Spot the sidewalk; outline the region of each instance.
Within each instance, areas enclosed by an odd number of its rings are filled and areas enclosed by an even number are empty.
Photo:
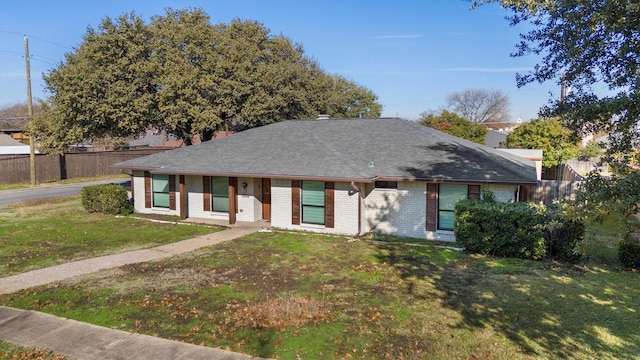
[[[133,251],[76,261],[23,273],[3,278],[0,278],[0,294],[6,294],[67,279],[79,275],[92,273],[100,270],[117,267],[124,265],[145,262],[169,257],[237,238],[270,226],[265,222],[239,222],[229,229],[169,244],[147,249]]]
[[[251,356],[208,347],[200,346],[107,328],[58,317],[34,311],[27,311],[0,306],[0,339],[8,342],[27,347],[46,348],[72,359],[108,360],[117,359],[194,359],[233,360],[256,359]],[[267,222],[239,223],[229,229],[174,243],[143,250],[132,251],[72,262],[2,278],[0,278],[0,295],[71,278],[75,276],[124,265],[145,262],[169,257],[241,237],[269,226]]]
[[[247,360],[256,358],[247,355],[224,350],[173,341],[146,335],[131,333],[57,317],[39,312],[21,310],[0,306],[0,339],[22,346],[51,349],[54,353],[78,360],[112,360],[116,359],[161,360],[187,359],[192,360]]]

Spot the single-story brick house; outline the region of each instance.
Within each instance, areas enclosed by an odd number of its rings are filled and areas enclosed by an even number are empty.
[[[178,215],[182,218],[224,219],[231,223],[267,219],[277,228],[358,236],[371,231],[408,237],[453,240],[453,206],[459,198],[479,198],[482,185],[493,191],[499,201],[517,201],[522,187],[536,184],[536,168],[532,161],[458,138],[407,120],[393,118],[289,120],[248,130],[226,137],[119,163],[112,166],[131,173],[134,204],[137,212]]]

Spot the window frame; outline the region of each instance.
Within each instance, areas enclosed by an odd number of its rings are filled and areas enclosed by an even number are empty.
[[[438,188],[437,217],[437,230],[449,231],[453,231],[455,226],[455,216],[453,219],[451,228],[443,226],[443,215],[453,216],[454,211],[456,202],[463,199],[468,199],[468,184],[439,184]],[[443,187],[454,187],[454,186],[462,190],[462,187],[464,187],[464,193],[461,191],[459,191],[458,195],[463,193],[464,195],[455,200],[451,209],[447,208],[443,209],[443,202],[444,198],[442,194]]]
[[[229,177],[213,177],[213,175],[210,179],[211,208],[211,212],[229,213]],[[216,193],[214,189],[216,182],[220,182],[224,184],[225,193],[220,192]],[[225,199],[224,204],[226,205],[221,208],[215,205],[219,203],[220,199]],[[216,184],[219,186],[222,184]]]
[[[319,181],[306,181],[301,181],[300,189],[301,189],[300,201],[301,221],[302,224],[322,225],[326,225],[326,205],[325,182]],[[309,217],[312,216],[310,212],[304,210],[316,210],[313,212],[317,212],[322,208],[322,221],[310,221]],[[319,205],[321,201],[311,201],[314,199],[310,197],[310,191],[317,191],[321,189],[322,195],[322,205]],[[305,192],[305,182],[307,186],[312,185],[318,188],[315,189],[308,189]],[[307,203],[304,203],[306,199]]]
[[[170,176],[167,174],[151,174],[152,194],[152,207],[158,208],[169,209],[170,207],[170,191],[171,187],[169,181],[170,183]],[[159,200],[160,195],[166,195],[166,205],[159,205],[160,201]],[[161,190],[160,192],[156,185],[162,181],[166,181],[166,185]]]

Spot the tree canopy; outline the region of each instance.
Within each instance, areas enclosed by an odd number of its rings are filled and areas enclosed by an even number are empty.
[[[512,12],[508,18],[511,24],[529,23],[532,29],[521,35],[521,40],[513,56],[540,55],[541,59],[531,72],[517,75],[516,81],[519,86],[534,82],[554,81],[571,88],[571,93],[560,100],[553,100],[541,110],[541,114],[547,116],[560,116],[576,135],[604,132],[609,134],[609,139],[606,160],[616,170],[612,180],[603,181],[598,174],[592,174],[589,180],[594,182],[585,186],[594,199],[590,204],[598,204],[598,189],[606,185],[611,189],[609,200],[617,202],[624,214],[634,211],[620,196],[629,198],[640,197],[640,187],[626,180],[640,178],[631,153],[640,145],[639,125],[640,121],[640,2],[633,0],[596,0],[586,1],[564,0],[547,1],[539,0],[469,0],[476,6],[488,3],[497,3]],[[603,86],[605,91],[594,91]]]
[[[465,90],[453,92],[447,96],[447,106],[462,117],[474,123],[500,123],[509,122],[509,99],[507,95],[498,90],[476,89],[465,89]]]
[[[350,80],[324,72],[316,62],[305,55],[302,47],[283,36],[273,36],[263,24],[247,20],[235,20],[228,24],[211,25],[209,16],[201,9],[183,10],[167,9],[165,15],[152,17],[148,23],[134,13],[124,14],[116,19],[104,18],[96,31],[89,27],[81,44],[45,76],[46,89],[52,94],[43,106],[43,113],[36,117],[30,129],[45,150],[52,152],[59,151],[66,145],[88,139],[137,135],[151,127],[165,130],[191,144],[192,136],[198,134],[205,140],[210,139],[215,131],[224,129],[241,130],[287,119],[314,118],[321,113],[336,117],[379,117],[382,109],[374,93]]]
[[[430,127],[447,133],[465,139],[481,144],[485,144],[485,140],[488,130],[481,125],[473,123],[454,113],[444,110],[438,115],[431,113],[422,113],[421,118],[418,122],[422,125]]]
[[[578,152],[578,143],[573,139],[571,131],[563,126],[562,121],[556,118],[546,119],[538,118],[522,124],[507,135],[506,144],[508,148],[538,149],[543,150],[543,157],[542,166],[549,167],[555,166],[562,162],[577,156]]]
[[[517,75],[516,80],[519,87],[534,82],[554,81],[571,88],[571,93],[560,100],[552,99],[550,104],[541,110],[544,116],[560,116],[577,135],[605,132],[610,136],[610,150],[614,152],[627,151],[638,145],[640,138],[637,125],[640,120],[640,2],[628,0],[601,0],[585,1],[563,0],[552,1],[532,0],[472,0],[475,7],[488,3],[498,3],[513,13],[508,18],[511,24],[530,23],[533,29],[521,36],[521,40],[512,56],[541,55],[542,59],[531,72]],[[595,94],[598,83],[606,87],[605,95]]]

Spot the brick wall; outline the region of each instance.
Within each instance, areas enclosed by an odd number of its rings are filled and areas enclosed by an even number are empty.
[[[351,188],[350,183],[340,182],[335,183],[334,201],[335,221],[334,228],[327,228],[322,225],[307,224],[293,225],[291,219],[292,210],[291,189],[291,180],[274,179],[271,181],[272,213],[272,217],[271,224],[275,227],[283,229],[298,230],[336,234],[354,235],[358,230],[358,207],[359,195]]]
[[[391,234],[399,236],[419,238],[425,238],[426,204],[426,186],[424,182],[398,182],[398,189],[373,189],[368,195],[365,200],[365,215],[368,230],[385,234]]]

